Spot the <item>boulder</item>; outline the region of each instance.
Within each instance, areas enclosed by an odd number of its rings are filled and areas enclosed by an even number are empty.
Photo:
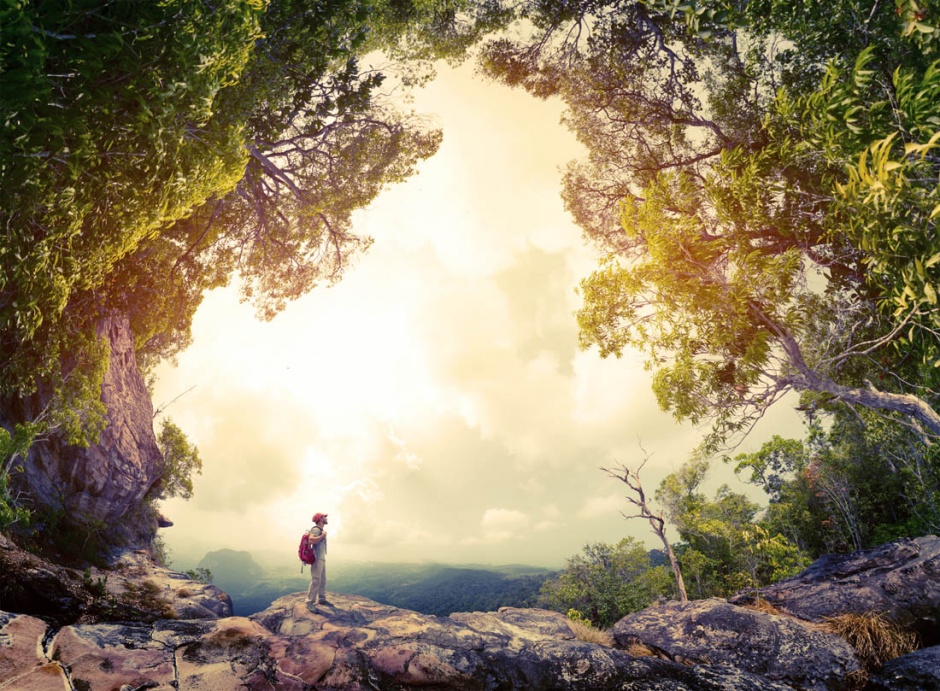
[[[5,610],[40,616],[58,625],[73,623],[81,617],[91,598],[84,586],[81,575],[74,570],[57,565],[21,549],[5,536],[0,536],[0,604]]]
[[[866,691],[926,691],[940,689],[940,646],[933,646],[896,658],[885,663],[881,670],[870,678]]]
[[[28,455],[10,475],[15,490],[22,492],[36,505],[61,510],[63,515],[78,517],[87,525],[109,526],[112,539],[120,546],[147,546],[152,539],[157,527],[156,515],[146,518],[135,511],[160,475],[163,461],[153,429],[153,409],[150,396],[136,363],[133,337],[127,316],[112,314],[101,319],[95,331],[110,344],[110,362],[102,384],[101,399],[106,408],[106,426],[98,442],[86,448],[67,445],[61,437],[52,435],[33,444]],[[34,419],[49,405],[50,391],[41,391],[25,399],[6,400],[0,403],[0,424],[9,429],[16,423]],[[134,520],[122,520],[133,513]]]
[[[177,619],[208,619],[231,616],[233,611],[231,598],[216,586],[195,581],[187,575],[156,565],[145,550],[123,553],[106,569],[91,567],[81,570],[58,565],[21,549],[4,536],[0,535],[0,605],[7,610],[41,617],[58,627],[78,622],[85,623],[119,620],[133,620],[148,622],[170,617]]]
[[[940,538],[932,535],[913,539],[904,539],[877,547],[848,554],[832,554],[821,557],[798,575],[772,585],[734,597],[731,603],[744,603],[760,597],[776,607],[806,620],[817,622],[838,614],[879,612],[901,626],[916,631],[925,647],[940,644]]]
[[[125,552],[112,562],[107,570],[101,571],[93,568],[89,570],[92,578],[104,579],[106,589],[112,598],[131,602],[149,594],[161,603],[164,612],[172,618],[185,620],[222,618],[233,616],[233,604],[229,595],[215,585],[194,580],[191,576],[156,564],[145,549]]]
[[[499,611],[436,617],[382,605],[358,596],[331,594],[332,606],[308,612],[302,592],[276,600],[269,609],[254,616],[191,621],[165,620],[148,625],[124,624],[73,625],[51,632],[37,619],[20,615],[0,615],[0,688],[14,680],[17,689],[74,688],[101,689],[269,689],[288,690],[315,689],[399,691],[423,688],[479,690],[511,689],[569,691],[621,688],[666,691],[784,691],[793,688],[725,665],[684,664],[651,656],[635,657],[622,650],[577,640],[564,615],[542,610],[505,608]]]
[[[788,616],[773,615],[730,604],[724,600],[714,598],[687,603],[671,602],[653,606],[624,617],[611,629],[618,646],[625,648],[639,643],[684,663],[726,665],[803,689],[823,690],[844,688],[845,680],[861,676],[862,669],[853,649],[844,639]]]

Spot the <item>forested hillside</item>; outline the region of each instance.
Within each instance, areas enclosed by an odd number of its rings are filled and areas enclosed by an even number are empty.
[[[463,566],[427,563],[371,563],[338,561],[329,567],[329,589],[336,592],[363,596],[381,603],[429,614],[444,616],[456,612],[495,611],[503,606],[528,607],[538,605],[541,585],[554,573],[546,569],[523,566]],[[194,572],[199,575],[209,575],[213,584],[221,588],[232,597],[235,615],[246,616],[265,609],[277,598],[297,592],[306,592],[310,577],[298,571],[288,576],[279,568],[276,573],[264,570],[248,551],[218,550],[205,555]]]
[[[370,564],[339,570],[333,586],[339,592],[361,595],[377,601],[424,613],[445,616],[455,612],[495,611],[502,607],[533,607],[539,605],[540,587],[551,574],[547,569],[525,568],[445,565],[437,564],[411,565],[389,564]]]

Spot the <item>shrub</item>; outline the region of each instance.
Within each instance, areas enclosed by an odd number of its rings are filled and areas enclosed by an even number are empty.
[[[213,575],[210,569],[202,567],[199,567],[194,569],[188,570],[184,573],[192,580],[207,585],[212,584],[213,579]]]
[[[19,505],[16,499],[12,494],[9,488],[9,476],[4,472],[0,470],[0,531],[5,531],[11,526],[18,524],[25,526],[29,525],[31,514],[27,509]]]
[[[175,618],[174,610],[159,586],[152,581],[147,580],[138,582],[130,581],[125,584],[125,591],[120,598],[122,605],[160,618]]]

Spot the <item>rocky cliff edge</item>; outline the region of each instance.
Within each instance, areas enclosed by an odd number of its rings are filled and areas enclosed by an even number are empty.
[[[107,579],[109,598],[140,590],[141,579],[149,583],[150,594],[164,598],[169,616],[148,622],[51,624],[35,616],[0,612],[0,689],[92,691],[274,689],[360,690],[471,689],[684,691],[815,690],[940,690],[940,646],[925,648],[892,660],[879,669],[867,669],[846,639],[830,632],[819,621],[716,598],[688,603],[664,603],[633,614],[618,622],[608,643],[581,641],[574,625],[563,615],[545,610],[504,608],[496,612],[459,613],[446,617],[428,616],[351,595],[331,594],[332,604],[308,612],[301,592],[281,598],[264,611],[250,617],[233,617],[224,596],[147,562],[145,555],[134,553]],[[878,548],[866,570],[864,553],[828,558],[767,592],[783,604],[789,591],[804,597],[824,566],[830,570],[838,560],[852,577],[826,580],[826,589],[841,589],[833,599],[859,609],[871,603],[863,594],[875,592],[894,613],[925,626],[936,621],[940,600],[932,595],[940,556],[940,538],[924,537]],[[855,600],[847,596],[849,589],[861,595]]]

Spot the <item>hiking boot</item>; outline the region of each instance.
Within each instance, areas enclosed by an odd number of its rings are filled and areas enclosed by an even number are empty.
[[[317,607],[316,603],[308,603],[310,602],[306,603],[306,607],[310,612],[315,613],[317,612]]]
[[[331,602],[324,599],[320,599],[318,603],[318,604],[323,605],[330,606],[334,606]]]

